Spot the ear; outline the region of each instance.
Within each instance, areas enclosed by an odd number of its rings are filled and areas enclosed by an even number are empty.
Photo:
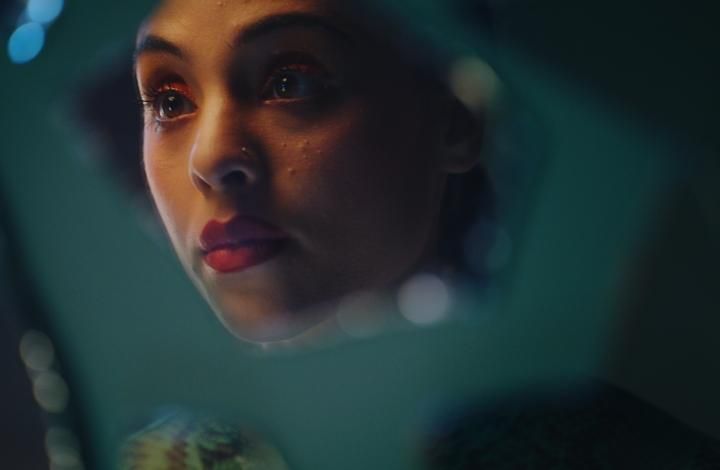
[[[447,125],[444,138],[442,156],[442,169],[448,173],[465,173],[479,163],[485,139],[485,122],[484,113],[471,111],[451,93],[448,99]]]

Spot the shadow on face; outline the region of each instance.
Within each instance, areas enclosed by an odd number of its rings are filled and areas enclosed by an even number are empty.
[[[257,341],[287,339],[331,318],[338,299],[357,291],[388,292],[415,272],[438,269],[439,224],[448,175],[467,172],[476,164],[476,141],[482,127],[449,91],[410,64],[396,48],[384,47],[381,39],[332,2],[258,2],[221,2],[208,8],[204,2],[164,2],[145,24],[138,35],[135,67],[137,83],[144,106],[144,168],[155,205],[180,261],[229,329],[241,337]]]

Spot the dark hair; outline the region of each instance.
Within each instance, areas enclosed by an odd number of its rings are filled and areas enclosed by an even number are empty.
[[[447,0],[424,2],[403,1],[393,6],[382,0],[364,0],[357,6],[360,16],[364,13],[375,34],[387,36],[386,30],[394,32],[391,43],[416,71],[417,75],[432,82],[448,94],[452,94],[450,81],[451,71],[458,61],[470,56],[479,57],[487,61],[492,61],[492,39],[494,32],[494,13],[489,3],[483,0]],[[483,284],[489,275],[484,258],[494,242],[498,214],[495,192],[486,159],[482,160],[467,173],[449,175],[443,202],[437,251],[441,260],[453,275],[470,278]],[[490,152],[491,144],[487,129],[492,119],[487,115],[492,112],[487,102],[484,109],[465,109],[475,131],[482,134],[482,149],[476,150],[485,154]],[[457,41],[460,36],[465,42]]]

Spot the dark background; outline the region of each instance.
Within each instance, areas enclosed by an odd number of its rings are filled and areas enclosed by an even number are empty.
[[[338,430],[324,441],[328,461],[343,455],[343,419],[363,412],[368,418],[354,421],[358,431],[385,427],[389,433],[412,421],[416,404],[546,377],[581,372],[602,376],[632,391],[694,427],[720,438],[720,299],[720,167],[718,133],[718,14],[713,2],[527,1],[497,2],[495,67],[515,101],[493,168],[501,182],[513,248],[512,261],[504,272],[498,324],[452,325],[322,351],[281,358],[259,358],[226,334],[181,272],[142,193],[129,63],[135,26],[151,6],[149,2],[68,2],[58,21],[49,27],[46,46],[36,60],[20,66],[0,58],[1,103],[0,119],[0,221],[3,233],[0,350],[0,455],[10,468],[46,468],[44,436],[47,425],[60,423],[79,435],[88,468],[109,468],[119,442],[163,404],[236,412],[277,438],[292,456],[321,445],[289,437]],[[29,327],[46,332],[55,343],[61,373],[70,386],[71,404],[61,415],[43,412],[32,398],[30,381],[18,354],[18,340]],[[9,36],[22,5],[7,1],[0,4],[4,41]],[[366,459],[389,455],[393,446],[367,442]],[[358,375],[372,375],[395,393],[377,394]],[[450,37],[465,26],[437,21]],[[407,367],[402,357],[427,359],[423,367]],[[418,22],[431,22],[418,10]]]

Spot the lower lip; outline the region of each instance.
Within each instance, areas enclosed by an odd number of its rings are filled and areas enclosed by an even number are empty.
[[[216,271],[222,273],[230,273],[242,271],[265,262],[276,256],[282,249],[284,245],[283,240],[260,240],[241,244],[237,246],[218,249],[206,253],[203,258],[206,264]]]

